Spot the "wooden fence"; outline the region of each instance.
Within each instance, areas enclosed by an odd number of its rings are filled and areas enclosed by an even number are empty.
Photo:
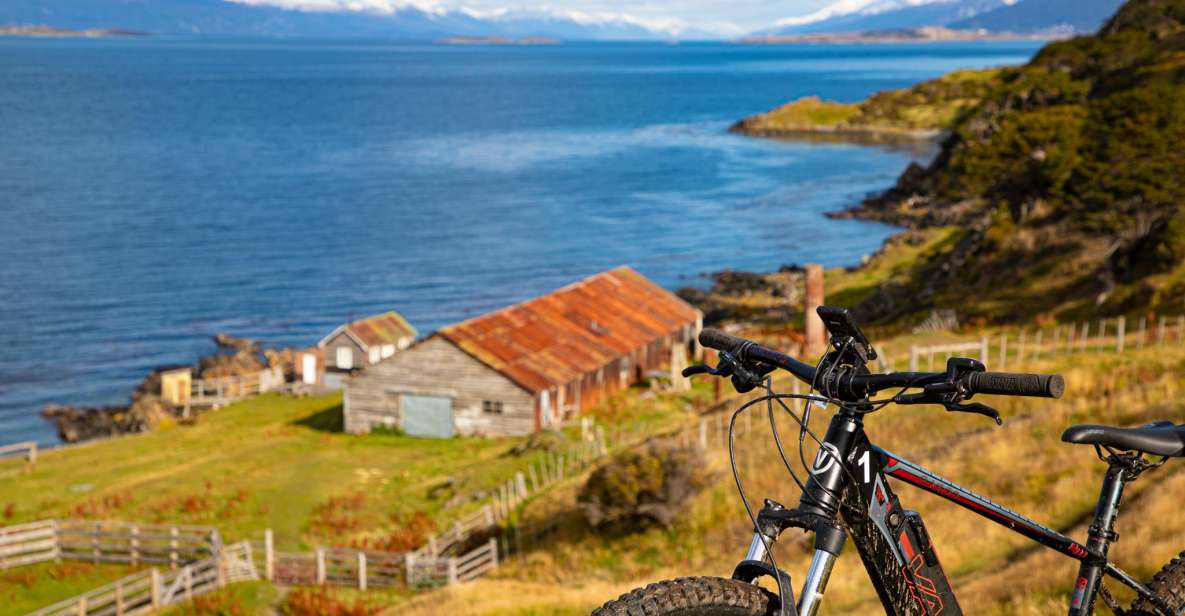
[[[31,613],[27,616],[128,616],[151,613],[166,606],[189,601],[194,597],[236,582],[258,579],[249,543],[241,542],[227,547],[214,556],[184,565],[178,569],[163,573],[156,568],[136,573],[78,596],[64,600]]]
[[[1090,351],[1121,352],[1171,344],[1185,345],[1185,315],[1173,317],[1161,316],[1154,319],[1142,317],[1130,323],[1123,315],[1116,318],[1005,332],[971,342],[910,347],[909,370],[941,370],[944,365],[935,365],[935,356],[943,363],[946,358],[957,355],[972,356],[987,364],[990,371],[1018,370],[1025,364],[1056,354],[1070,354]]]
[[[190,395],[186,404],[187,411],[190,407],[221,407],[242,399],[277,389],[285,385],[284,375],[278,367],[263,369],[257,373],[234,377],[220,377],[192,380]]]
[[[25,441],[6,445],[0,447],[0,459],[16,457],[23,457],[31,465],[37,463],[38,445],[36,441]]]
[[[56,537],[60,558],[94,563],[163,564],[175,569],[184,564],[210,558],[218,554],[223,544],[216,528],[204,526],[145,524],[111,521],[82,521],[64,520],[56,522]]]
[[[12,526],[0,527],[0,570],[58,559],[60,552],[57,539],[57,522],[53,519]]]

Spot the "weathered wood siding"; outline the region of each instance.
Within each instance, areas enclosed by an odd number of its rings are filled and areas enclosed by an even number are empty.
[[[341,369],[337,364],[337,348],[344,347],[351,349],[353,360],[352,369],[365,368],[368,364],[367,353],[351,338],[343,331],[326,341],[324,348],[324,358],[326,369]]]
[[[400,407],[401,393],[452,397],[455,429],[458,434],[499,436],[529,434],[535,430],[535,401],[533,396],[496,371],[478,361],[443,338],[432,337],[369,368],[347,382],[344,407],[346,432],[365,433],[375,426],[401,426]],[[502,402],[503,412],[499,414],[483,412],[482,404],[485,400]]]

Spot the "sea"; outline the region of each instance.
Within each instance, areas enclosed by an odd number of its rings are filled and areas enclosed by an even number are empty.
[[[1040,42],[753,45],[722,43],[575,43],[552,46],[452,46],[374,41],[252,40],[150,37],[131,39],[71,40],[0,38],[0,444],[30,439],[52,446],[58,436],[38,412],[47,404],[101,405],[126,403],[131,389],[155,366],[192,362],[216,349],[210,337],[222,332],[280,346],[308,346],[345,321],[389,310],[399,311],[423,333],[542,293],[624,263],[669,288],[708,284],[707,274],[724,269],[771,270],[789,264],[854,265],[896,231],[882,224],[823,217],[891,184],[910,161],[926,161],[933,149],[757,139],[727,133],[730,123],[804,95],[853,102],[882,89],[903,87],[955,69],[1024,63]]]

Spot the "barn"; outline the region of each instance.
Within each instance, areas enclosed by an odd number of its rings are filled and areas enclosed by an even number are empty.
[[[696,309],[627,266],[589,277],[549,294],[444,328],[347,381],[344,406],[345,430],[362,434],[377,426],[399,427],[410,435],[443,438],[457,434],[499,436],[526,434],[557,426],[615,392],[636,382],[646,372],[669,362],[673,351],[686,352],[702,325],[702,316]]]
[[[417,336],[417,331],[398,313],[392,311],[347,323],[336,328],[317,344],[323,362],[324,384],[332,388],[340,388],[346,375],[379,362],[410,346]]]

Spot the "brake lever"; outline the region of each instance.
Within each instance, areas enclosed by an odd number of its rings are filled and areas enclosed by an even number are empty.
[[[699,374],[707,374],[715,376],[719,376],[718,371],[708,365],[702,364],[696,364],[683,369],[681,373],[684,378],[689,378],[692,376]]]
[[[967,404],[951,402],[943,403],[948,412],[959,412],[979,414],[986,416],[994,420],[997,424],[1002,426],[1002,419],[998,411],[984,404],[976,402]]]

